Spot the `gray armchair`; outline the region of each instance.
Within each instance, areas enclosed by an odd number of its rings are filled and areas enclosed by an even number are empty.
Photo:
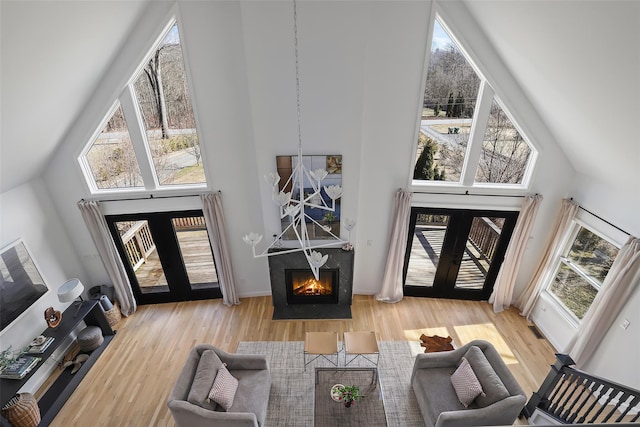
[[[511,425],[516,419],[526,403],[526,395],[492,344],[481,340],[475,340],[453,351],[419,354],[416,358],[411,379],[411,383],[426,425],[430,427],[454,427]],[[489,398],[478,398],[465,408],[459,400],[450,379],[458,364],[471,346],[477,346],[485,356],[489,364],[489,373],[473,369]],[[500,397],[491,396],[491,380],[495,380],[496,374],[504,386]]]
[[[198,344],[191,350],[184,367],[171,392],[167,403],[178,427],[209,426],[238,426],[257,427],[263,425],[266,415],[271,383],[271,378],[265,355],[230,354],[210,345]],[[226,412],[214,403],[205,400],[212,385],[220,363],[226,363],[229,371],[238,381],[238,386],[232,406]],[[208,350],[215,352],[216,357],[210,353],[203,355]]]

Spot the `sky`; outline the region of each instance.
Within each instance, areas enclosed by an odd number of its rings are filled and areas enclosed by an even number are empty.
[[[438,48],[442,49],[453,43],[451,39],[443,28],[440,24],[438,20],[435,20],[434,32],[432,42],[432,51]]]

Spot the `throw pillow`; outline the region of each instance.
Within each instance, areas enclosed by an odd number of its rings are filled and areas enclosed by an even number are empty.
[[[218,371],[223,364],[217,354],[212,350],[205,350],[201,355],[187,399],[188,402],[199,406],[205,409],[216,410],[217,403],[208,400],[208,395]]]
[[[463,357],[460,365],[451,376],[450,380],[460,401],[465,408],[469,406],[476,398],[483,393],[482,387],[467,360]]]
[[[224,363],[223,366],[219,369],[209,395],[209,399],[217,403],[226,411],[231,407],[238,387],[238,380],[230,374]]]
[[[490,405],[506,398],[510,395],[508,391],[481,349],[476,346],[471,346],[464,356],[468,361],[481,384],[484,394],[476,399],[476,402],[479,407],[486,407]]]

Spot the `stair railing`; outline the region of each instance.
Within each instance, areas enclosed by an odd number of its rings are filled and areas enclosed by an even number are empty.
[[[637,422],[640,417],[640,391],[600,378],[571,367],[575,363],[570,356],[563,354],[556,354],[556,361],[538,391],[534,392],[521,414],[530,419],[536,408],[564,424],[591,424],[595,423],[608,424]]]

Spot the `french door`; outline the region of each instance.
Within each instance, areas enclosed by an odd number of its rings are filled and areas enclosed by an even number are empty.
[[[106,216],[107,223],[129,278],[137,303],[144,304],[214,298],[221,297],[216,267],[202,210],[113,215]]]
[[[408,240],[403,273],[404,295],[476,300],[487,300],[490,296],[519,212],[503,211],[440,209],[414,207],[411,211]]]

